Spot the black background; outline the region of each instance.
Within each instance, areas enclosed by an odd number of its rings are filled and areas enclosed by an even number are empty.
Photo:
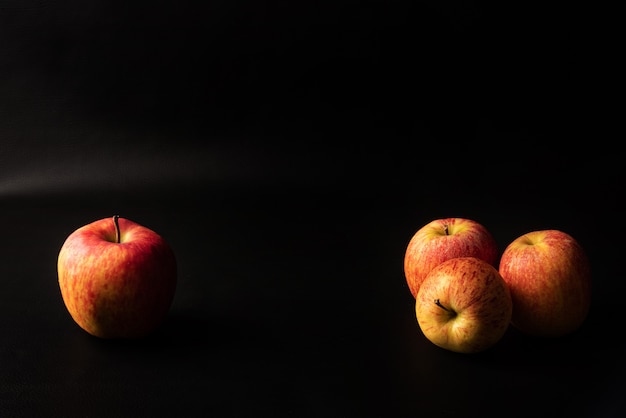
[[[39,416],[155,416],[277,417],[550,416],[614,417],[624,413],[624,348],[621,332],[624,191],[621,46],[624,11],[593,6],[478,5],[471,2],[276,2],[215,1],[97,2],[0,0],[0,213],[3,235],[0,246],[0,414],[4,417]],[[403,252],[412,234],[429,220],[451,216],[472,217],[490,229],[503,249],[515,237],[535,229],[556,228],[572,234],[588,249],[594,273],[594,300],[588,321],[573,335],[549,341],[532,339],[510,329],[501,342],[484,354],[460,355],[434,347],[420,333],[402,271]],[[179,286],[169,317],[154,335],[142,341],[105,341],[88,336],[73,323],[62,302],[56,280],[56,256],[66,236],[81,225],[118,213],[156,230],[172,244],[179,262]]]

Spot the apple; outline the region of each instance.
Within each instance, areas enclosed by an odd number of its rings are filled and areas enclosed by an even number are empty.
[[[580,327],[586,318],[590,309],[592,280],[590,263],[586,253],[578,241],[565,232],[553,229],[529,232],[513,240],[502,253],[499,266],[500,273],[510,288],[514,306],[512,323],[515,327],[526,334],[544,337],[558,337],[571,333]]]
[[[59,252],[57,265],[58,281],[63,301],[73,320],[86,332],[99,338],[140,338],[149,334],[159,326],[167,315],[174,297],[177,281],[177,265],[175,255],[171,247],[159,234],[148,228],[117,216],[98,220],[77,229],[66,238]]]
[[[460,257],[447,260],[432,269],[422,283],[416,298],[415,313],[420,328],[425,337],[439,347],[459,353],[475,353],[484,351],[496,344],[504,335],[510,325],[513,307],[511,295],[508,287],[496,268],[484,260],[474,257]]]
[[[457,217],[432,220],[417,230],[408,243],[404,258],[404,273],[411,294],[415,297],[423,280],[433,268],[444,261],[453,258],[469,256],[479,258],[496,267],[499,253],[497,242],[491,233],[481,224],[474,220]]]

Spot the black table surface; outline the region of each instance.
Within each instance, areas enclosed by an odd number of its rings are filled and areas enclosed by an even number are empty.
[[[3,222],[0,323],[3,334],[0,350],[0,408],[5,416],[150,416],[161,413],[182,416],[337,416],[479,416],[504,413],[509,416],[616,416],[624,411],[624,342],[620,335],[622,281],[619,215],[606,206],[590,209],[567,202],[548,201],[545,195],[534,195],[534,202],[470,199],[465,193],[439,192],[414,185],[409,192],[362,189],[283,187],[143,191],[96,190],[58,195],[37,194],[1,199],[0,216]],[[594,267],[594,302],[587,322],[574,335],[552,340],[531,339],[511,329],[495,347],[477,355],[461,355],[443,350],[429,343],[419,330],[402,269],[403,251],[414,230],[431,219],[448,215],[472,217],[490,228],[501,246],[522,233],[549,226],[567,231],[577,237],[589,252]],[[117,213],[157,230],[173,245],[179,262],[179,281],[173,306],[165,323],[150,337],[140,341],[108,341],[89,336],[72,321],[63,304],[57,284],[56,257],[65,237],[78,226]]]
[[[624,253],[624,152],[616,146],[623,137],[622,111],[603,95],[620,98],[622,11],[595,7],[489,7],[468,2],[201,2],[143,2],[11,1],[0,1],[0,417],[7,417],[397,417],[625,417],[626,354],[623,337]],[[593,301],[588,319],[576,333],[553,340],[531,339],[512,328],[490,351],[463,356],[434,346],[420,332],[403,272],[403,253],[412,234],[431,219],[457,216],[476,219],[492,231],[502,250],[513,238],[535,229],[557,228],[574,235],[589,253],[593,271]],[[179,263],[177,291],[167,319],[153,335],[140,341],[104,341],[86,334],[70,319],[57,286],[56,260],[63,241],[76,227],[118,213],[162,234],[174,248]]]

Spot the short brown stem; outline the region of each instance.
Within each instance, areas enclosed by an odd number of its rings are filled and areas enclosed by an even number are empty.
[[[436,305],[448,312],[450,312],[450,310],[446,308],[446,307],[442,305],[439,299],[435,299],[434,302]]]
[[[445,235],[449,235],[449,228],[447,224],[445,225],[444,226],[444,233]]]
[[[116,231],[116,243],[120,243],[120,230],[118,221],[119,217],[119,215],[115,215],[113,218],[114,223]]]

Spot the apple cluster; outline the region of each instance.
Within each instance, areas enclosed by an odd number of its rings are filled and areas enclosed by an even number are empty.
[[[434,220],[421,227],[409,241],[404,258],[404,269],[407,285],[415,300],[415,313],[418,324],[425,337],[439,347],[461,353],[476,353],[490,348],[502,338],[510,325],[530,336],[553,338],[564,336],[578,329],[587,317],[591,302],[591,269],[589,259],[579,242],[567,233],[556,229],[531,231],[512,240],[500,255],[495,237],[479,222],[463,218],[443,218]]]

